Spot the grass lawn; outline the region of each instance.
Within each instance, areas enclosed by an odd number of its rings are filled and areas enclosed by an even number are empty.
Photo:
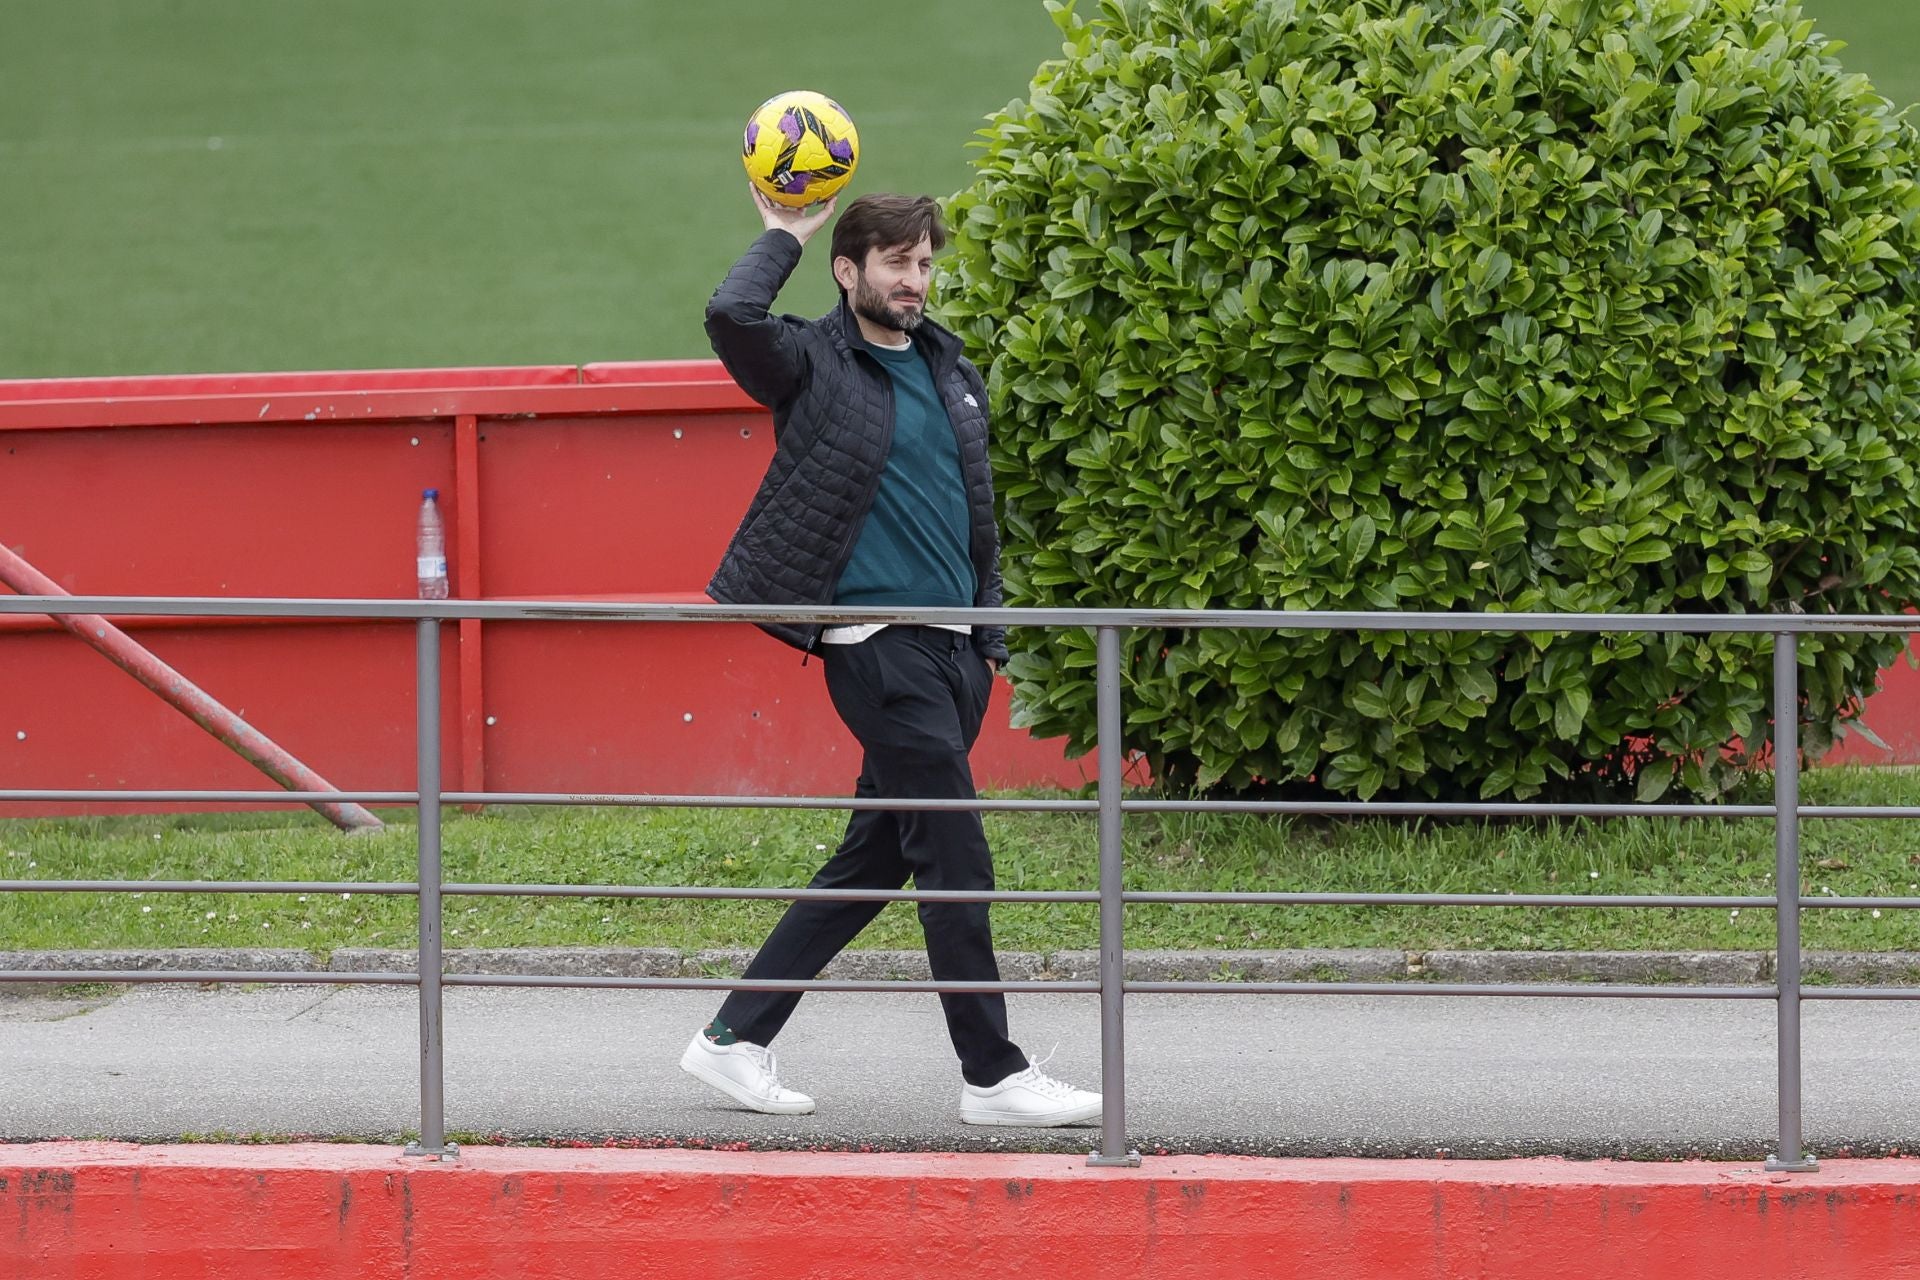
[[[9,6],[0,51],[0,291],[0,376],[525,363],[708,356],[701,309],[728,266],[759,231],[738,154],[747,114],[774,91],[808,86],[833,93],[854,113],[864,145],[856,189],[950,192],[966,182],[966,141],[983,116],[1023,92],[1037,63],[1058,49],[1058,34],[1038,0],[978,0],[914,8],[852,0],[800,9],[763,0],[707,6],[657,0],[341,0],[323,5],[260,5],[251,0],[25,0]],[[815,261],[782,299],[789,310],[823,311],[833,295],[824,264]]]
[[[1127,885],[1136,889],[1207,890],[1763,895],[1772,892],[1773,832],[1766,821],[1657,820],[1418,824],[1384,821],[1327,822],[1216,815],[1136,815],[1127,818]],[[843,817],[829,812],[563,809],[448,816],[445,859],[448,880],[607,884],[802,885],[834,841]],[[1769,949],[1774,937],[1771,911],[1452,908],[1138,906],[1128,909],[1128,945],[1139,948]],[[311,815],[254,814],[0,822],[0,878],[407,880],[413,875],[413,829],[399,821],[378,836],[345,838]],[[415,935],[411,898],[331,895],[31,894],[0,894],[0,936],[10,948],[286,945],[324,952],[343,946],[409,946]],[[680,947],[755,946],[782,908],[776,903],[521,898],[447,899],[448,946],[619,945]],[[1803,824],[1803,886],[1815,895],[1912,897],[1920,880],[1920,823],[1810,820]],[[1095,824],[1081,815],[988,814],[1002,889],[1092,888],[1096,882]],[[1098,940],[1093,906],[996,906],[996,942],[1015,951],[1092,948]],[[1907,912],[1834,909],[1806,913],[1805,944],[1814,949],[1913,950],[1920,941]],[[1844,768],[1808,772],[1805,792],[1816,803],[1920,803],[1920,772]],[[910,906],[891,904],[859,940],[860,947],[913,948],[921,944]]]
[[[1024,92],[1036,66],[1060,47],[1040,0],[979,0],[905,8],[872,0],[833,0],[801,10],[764,0],[705,6],[658,0],[339,0],[323,5],[262,5],[253,0],[10,0],[0,47],[0,377],[521,363],[706,356],[701,307],[733,258],[757,232],[737,158],[739,132],[751,107],[777,90],[805,86],[831,92],[856,115],[864,146],[854,190],[955,191],[968,181],[966,142],[985,116]],[[1841,59],[1902,105],[1920,99],[1920,22],[1908,0],[1808,0],[1804,10],[1825,30],[1852,43]],[[781,299],[786,310],[822,311],[833,296],[823,265],[811,259]]]

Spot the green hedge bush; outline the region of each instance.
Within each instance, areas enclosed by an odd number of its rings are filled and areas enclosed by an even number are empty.
[[[1065,48],[982,132],[974,184],[948,202],[957,244],[941,279],[945,313],[991,376],[1010,603],[1031,606],[1645,612],[1898,612],[1919,596],[1915,132],[1788,2],[1761,0],[1107,0],[1091,18],[1051,3]],[[1768,637],[1255,633],[1167,630],[1127,640],[1127,742],[1173,785],[1239,789],[1306,782],[1360,796],[1720,795],[1756,763],[1770,726]],[[1018,714],[1037,732],[1094,740],[1092,637],[1025,630],[1014,635]],[[1804,746],[1824,751],[1904,646],[1901,637],[1852,634],[1801,641]]]

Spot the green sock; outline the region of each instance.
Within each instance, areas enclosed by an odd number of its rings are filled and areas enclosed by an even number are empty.
[[[725,1046],[731,1045],[737,1042],[737,1038],[724,1022],[716,1018],[708,1025],[703,1034],[712,1042],[718,1045]]]

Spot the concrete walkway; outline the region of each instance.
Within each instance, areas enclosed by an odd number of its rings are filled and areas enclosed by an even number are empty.
[[[1266,998],[1228,995],[1128,998],[1128,1136],[1141,1150],[1373,1155],[1684,1154],[1756,1159],[1774,1146],[1774,1006],[1756,1001],[1311,996]],[[680,1049],[718,1003],[706,993],[454,988],[446,993],[447,1121],[450,1132],[587,1139],[634,1138],[794,1147],[962,1150],[1088,1150],[1098,1130],[978,1132],[956,1122],[958,1078],[935,1000],[928,995],[809,995],[778,1045],[784,1078],[819,1098],[815,1116],[774,1118],[742,1113],[676,1069]],[[417,1126],[417,1005],[412,990],[321,986],[230,988],[151,986],[88,998],[46,993],[0,997],[0,1137],[11,1138],[307,1134],[389,1141]],[[1805,1135],[1813,1150],[1920,1151],[1920,1014],[1911,1003],[1826,1002],[1805,1006]],[[1013,995],[1014,1036],[1039,1056],[1059,1047],[1047,1070],[1086,1087],[1098,1087],[1097,1001],[1089,996]]]

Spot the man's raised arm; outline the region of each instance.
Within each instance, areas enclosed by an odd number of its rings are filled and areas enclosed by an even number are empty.
[[[793,323],[770,313],[774,299],[798,263],[803,246],[830,219],[836,206],[835,199],[803,210],[778,207],[756,189],[752,190],[765,230],[732,269],[708,302],[705,324],[712,347],[734,379],[756,401],[775,408],[797,395],[806,375],[806,352]]]

